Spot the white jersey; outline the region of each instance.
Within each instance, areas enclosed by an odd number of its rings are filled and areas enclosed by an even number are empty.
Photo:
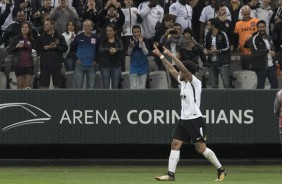
[[[175,23],[176,22],[182,25],[182,30],[183,30],[188,27],[192,28],[192,21],[191,23],[192,17],[192,11],[193,13],[192,7],[186,4],[187,5],[182,5],[181,3],[177,2],[172,4],[171,5],[169,8],[169,14],[177,16],[176,17]]]
[[[207,6],[202,10],[201,15],[199,19],[200,22],[207,23],[208,20],[212,18],[216,18],[217,16],[217,15],[214,8],[210,5],[208,6]],[[225,6],[227,17],[228,20],[232,21],[231,19],[231,15],[229,9]]]
[[[136,13],[139,13],[138,9],[136,7],[133,7],[129,8],[123,8],[122,10],[124,14],[125,18],[125,22],[124,23],[122,32],[122,36],[131,36],[132,34],[132,29],[133,25],[138,24],[137,20],[137,16]]]
[[[266,32],[269,36],[270,20],[274,12],[272,10],[270,6],[266,7],[261,7],[257,8],[257,18],[260,20],[265,20],[266,24]]]
[[[180,76],[178,76],[178,82],[180,83],[181,87],[180,98],[181,96],[181,117],[179,117],[183,120],[195,119],[199,117],[202,117],[202,114],[200,110],[201,93],[202,89],[202,84],[200,80],[198,79],[193,75],[192,76],[192,82],[185,82],[180,80]]]
[[[156,31],[155,28],[157,22],[162,22],[164,14],[164,12],[163,8],[159,5],[155,6],[157,7],[150,8],[148,7],[149,1],[145,2],[144,2],[139,5],[138,8],[140,15],[143,19],[141,25],[143,36],[148,39],[149,39],[153,36],[154,36]]]

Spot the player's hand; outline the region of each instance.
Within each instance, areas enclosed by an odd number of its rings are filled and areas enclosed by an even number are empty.
[[[159,50],[156,45],[153,45],[154,49],[152,52],[157,56],[160,57],[162,55],[160,51]]]
[[[164,54],[171,57],[172,55],[172,54],[167,48],[163,46],[163,50],[164,48],[163,53]]]

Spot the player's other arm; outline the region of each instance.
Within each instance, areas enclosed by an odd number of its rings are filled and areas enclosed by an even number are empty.
[[[179,73],[176,70],[173,66],[162,54],[156,46],[157,45],[154,45],[154,49],[153,52],[156,56],[160,57],[160,58],[162,62],[165,67],[173,77],[177,80],[178,78]]]
[[[184,76],[187,76],[188,81],[191,82],[192,82],[192,73],[185,67],[183,63],[170,52],[167,48],[163,47],[164,51],[162,52],[167,55],[172,58],[172,59],[175,63],[177,67],[182,73],[187,74]]]

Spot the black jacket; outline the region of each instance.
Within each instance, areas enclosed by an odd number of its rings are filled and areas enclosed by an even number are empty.
[[[268,55],[269,49],[267,49],[266,45],[263,39],[262,35],[257,32],[252,35],[252,36],[249,40],[249,44],[253,57],[253,58],[251,61],[251,68],[255,70],[266,70],[268,66]],[[270,44],[271,50],[275,51],[275,48],[272,41],[271,37],[268,35],[266,35],[266,38]],[[274,61],[275,61],[274,57],[273,60]]]
[[[63,53],[67,51],[68,49],[67,44],[64,37],[55,31],[52,35],[48,35],[46,32],[37,39],[35,50],[36,48],[37,53],[40,57],[40,67],[43,68],[61,68],[62,66],[62,62],[64,61],[63,57]],[[49,45],[55,42],[57,46],[54,49],[44,50],[44,46]]]
[[[16,46],[23,37],[20,35],[18,35],[14,37],[10,43],[8,48],[7,49],[8,53],[12,55],[12,66],[17,66],[19,62],[20,56],[21,51],[28,48],[22,47],[24,48],[16,48]],[[33,49],[35,45],[33,44],[35,44],[34,40],[30,40],[31,45],[30,54],[30,60],[34,60],[32,58],[32,50]]]
[[[230,63],[231,57],[229,41],[226,33],[220,30],[216,36],[216,48],[221,52],[217,54],[218,60],[219,67],[220,66],[225,65]],[[212,45],[212,36],[210,32],[208,32],[206,36],[206,39],[205,48],[210,49],[211,49]],[[211,55],[209,55],[208,60],[209,63],[211,63]]]
[[[123,45],[122,41],[120,38],[116,38],[115,43],[113,44],[117,51],[115,54],[111,55],[109,51],[111,46],[107,39],[103,39],[99,46],[99,66],[102,67],[119,67],[122,65],[123,53],[124,48]]]
[[[117,18],[112,21],[111,21],[107,15],[107,11],[109,10],[102,9],[98,14],[98,23],[100,30],[100,38],[103,39],[106,37],[106,27],[110,24],[114,24],[116,26],[117,30],[116,35],[119,37],[121,37],[121,31],[122,31],[125,20],[125,17],[123,12],[120,7],[119,9],[118,7],[117,11],[119,15]]]

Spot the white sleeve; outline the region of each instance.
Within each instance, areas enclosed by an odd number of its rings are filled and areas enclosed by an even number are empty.
[[[173,4],[169,7],[169,14],[177,16],[178,14],[178,10],[177,9],[179,8],[177,8],[175,3]]]
[[[206,8],[206,7],[202,10],[201,15],[199,19],[200,22],[206,23],[207,21]]]
[[[238,15],[238,20],[242,20],[242,14],[241,11],[242,13],[242,8],[241,8]]]

